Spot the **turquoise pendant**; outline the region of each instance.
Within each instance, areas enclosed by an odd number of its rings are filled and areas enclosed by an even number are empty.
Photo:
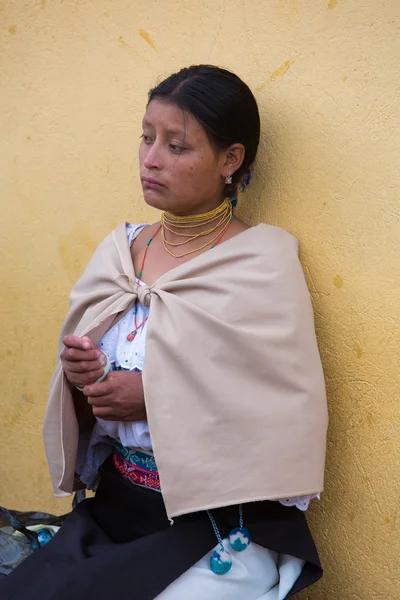
[[[250,545],[251,539],[249,530],[245,527],[240,527],[232,530],[229,535],[229,542],[234,551],[240,552],[244,550]]]
[[[227,573],[231,569],[232,565],[232,559],[230,553],[222,547],[221,547],[213,551],[210,560],[210,567],[211,571],[218,575],[223,575]]]
[[[47,544],[52,538],[53,536],[51,531],[45,528],[38,531],[37,532],[37,542],[33,542],[33,548],[36,549],[40,548]]]

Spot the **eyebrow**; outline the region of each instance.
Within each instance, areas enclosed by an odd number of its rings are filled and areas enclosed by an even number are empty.
[[[169,128],[166,129],[167,133],[174,135],[178,135],[182,136],[182,134],[185,138],[186,132],[182,129],[172,129],[174,128],[168,129]],[[153,127],[152,123],[151,122],[144,119],[142,123],[142,126],[146,126]]]

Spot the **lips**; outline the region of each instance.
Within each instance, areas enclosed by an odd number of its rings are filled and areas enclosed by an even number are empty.
[[[143,186],[156,189],[159,188],[165,187],[165,186],[155,179],[148,177],[143,177],[141,178],[142,184]]]

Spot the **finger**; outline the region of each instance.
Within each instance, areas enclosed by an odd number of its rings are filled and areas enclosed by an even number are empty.
[[[87,361],[98,360],[104,356],[102,352],[96,349],[86,350],[82,350],[74,348],[65,348],[62,354],[65,358],[69,360],[82,361]]]
[[[84,348],[87,349],[93,348],[95,347],[92,341],[89,337],[85,336],[81,338],[81,339],[84,345]]]
[[[117,420],[117,419],[111,407],[107,406],[101,407],[97,407],[93,406],[92,411],[94,416],[97,417],[101,418],[105,420]]]
[[[65,371],[66,376],[71,385],[84,389],[86,386],[94,384],[99,377],[97,377],[97,373],[93,376],[90,374],[85,374],[69,373]]]
[[[92,371],[78,372],[69,370],[65,366],[63,369],[69,379],[79,380],[81,382],[80,387],[93,384],[100,378],[103,376],[103,369]]]
[[[102,369],[104,372],[104,367],[100,363],[98,359],[91,361],[72,361],[68,359],[62,358],[61,360],[64,370],[68,370],[72,372],[79,373],[95,371]]]
[[[81,338],[77,336],[71,335],[67,335],[63,337],[63,342],[66,347],[77,348],[77,349],[86,350],[93,348],[93,344],[91,340],[87,337],[83,337]]]
[[[83,392],[86,396],[95,398],[103,396],[109,395],[113,389],[108,380],[99,383],[95,383],[85,387]]]
[[[103,395],[105,396],[100,396],[96,397],[90,396],[87,398],[87,402],[93,407],[93,409],[96,407],[104,407],[108,406],[110,409],[112,405],[112,397],[109,395]]]
[[[91,373],[89,374],[100,371],[101,375],[98,377],[102,377],[104,373],[104,367],[101,366],[98,361],[94,361],[90,363],[82,362],[71,362],[62,360],[62,365],[64,370],[69,372],[82,374]]]

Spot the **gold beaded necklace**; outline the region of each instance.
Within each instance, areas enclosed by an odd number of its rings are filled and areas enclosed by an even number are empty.
[[[233,218],[232,203],[226,198],[216,209],[199,215],[179,216],[167,211],[162,214],[161,221],[161,235],[163,246],[167,253],[176,258],[181,258],[188,255],[202,250],[208,246],[213,247],[218,243],[228,228]],[[212,239],[203,245],[190,251],[180,254],[175,254],[170,248],[180,247],[200,237],[211,234],[221,227],[223,228]],[[214,221],[218,221],[214,226],[198,233],[181,233],[178,229],[192,229],[210,224]],[[169,242],[166,238],[166,230],[178,237],[184,238],[182,242]]]

